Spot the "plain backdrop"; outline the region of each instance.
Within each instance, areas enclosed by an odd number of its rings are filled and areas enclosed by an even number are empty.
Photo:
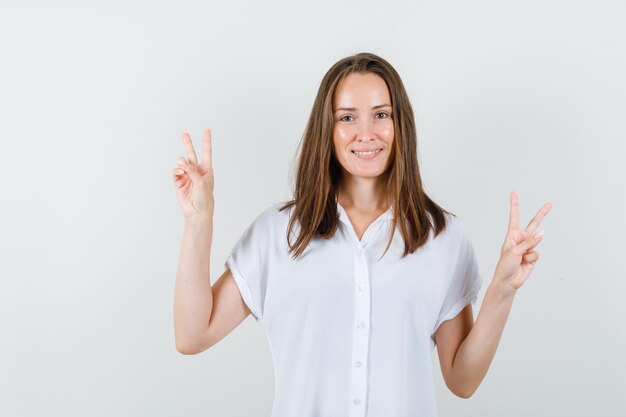
[[[419,158],[426,189],[439,204],[458,215],[471,234],[485,281],[473,314],[477,316],[507,228],[510,190],[518,191],[523,228],[546,200],[555,205],[540,227],[545,233],[536,270],[518,293],[490,371],[473,397],[462,400],[447,390],[433,352],[440,417],[626,416],[625,252],[626,50],[625,7],[622,1],[321,1],[35,2],[2,0],[0,7],[0,134],[2,155],[0,167],[0,416],[269,416],[274,393],[273,364],[263,327],[250,316],[214,348],[198,355],[184,356],[174,348],[173,294],[183,223],[171,176],[177,156],[185,155],[180,133],[188,130],[199,153],[203,128],[212,128],[216,203],[210,279],[213,283],[224,272],[224,261],[240,234],[262,210],[291,196],[297,149],[320,81],[332,63],[348,55],[368,50],[387,59],[401,75],[413,104],[417,121]]]

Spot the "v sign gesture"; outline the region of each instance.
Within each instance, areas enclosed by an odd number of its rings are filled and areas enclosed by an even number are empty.
[[[203,217],[212,216],[212,211],[214,202],[213,198],[214,182],[212,163],[211,130],[205,129],[203,142],[202,163],[198,162],[194,148],[190,137],[188,133],[183,133],[182,138],[187,154],[187,159],[180,157],[177,160],[178,168],[173,169],[173,176],[178,200],[186,221],[195,216]]]
[[[501,255],[495,270],[494,279],[499,281],[504,284],[504,287],[509,288],[514,292],[522,286],[528,278],[535,264],[539,258],[539,253],[533,250],[541,242],[543,235],[543,231],[535,233],[542,220],[552,207],[552,203],[548,202],[543,205],[524,230],[520,230],[519,225],[519,207],[517,195],[514,190],[510,195],[510,213],[508,229],[501,251]]]
[[[514,190],[510,195],[510,213],[508,229],[501,251],[501,255],[496,267],[493,280],[486,292],[478,317],[472,326],[472,308],[449,322],[453,324],[442,324],[436,335],[438,345],[449,347],[441,355],[448,358],[446,370],[447,375],[446,382],[450,386],[454,386],[467,398],[477,389],[487,372],[497,348],[517,290],[525,283],[540,255],[534,249],[542,240],[543,232],[535,233],[542,220],[552,207],[552,202],[545,203],[523,231],[519,227],[519,207],[517,195]]]

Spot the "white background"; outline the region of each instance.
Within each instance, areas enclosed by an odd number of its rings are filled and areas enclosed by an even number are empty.
[[[464,401],[446,389],[435,355],[439,416],[625,416],[626,333],[625,214],[626,52],[625,5],[620,1],[326,1],[120,2],[2,2],[0,8],[0,133],[2,156],[0,167],[0,415],[10,416],[269,416],[274,392],[271,355],[261,326],[250,317],[216,346],[200,355],[186,356],[175,351],[173,327],[173,291],[183,224],[171,177],[176,158],[184,153],[180,132],[189,131],[199,152],[203,127],[212,127],[216,202],[211,274],[212,283],[223,271],[226,257],[247,225],[268,205],[290,198],[296,151],[321,78],[334,61],[364,50],[386,58],[400,73],[415,109],[419,139],[418,150],[427,193],[467,224],[486,280],[474,312],[476,316],[497,261],[508,220],[510,190],[517,189],[523,227],[546,200],[555,205],[541,226],[545,233],[536,270],[519,291],[490,371],[474,396]]]

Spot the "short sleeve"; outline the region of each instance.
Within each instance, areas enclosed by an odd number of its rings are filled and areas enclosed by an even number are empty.
[[[267,273],[269,265],[268,252],[270,234],[268,229],[271,228],[269,212],[268,210],[257,217],[248,227],[237,241],[226,260],[224,265],[230,269],[243,299],[256,321],[262,320],[265,296],[267,289]]]
[[[477,295],[482,285],[483,280],[480,272],[477,258],[474,249],[464,225],[457,220],[456,229],[458,245],[453,245],[457,254],[450,254],[450,258],[454,263],[451,269],[452,273],[438,318],[432,332],[433,337],[440,324],[457,316],[470,302],[475,304],[477,299]]]

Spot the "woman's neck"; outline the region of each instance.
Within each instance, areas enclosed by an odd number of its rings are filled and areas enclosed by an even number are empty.
[[[365,213],[379,212],[387,209],[389,205],[386,192],[386,182],[380,177],[373,178],[355,177],[344,175],[339,186],[337,199],[340,205],[346,209],[351,209]]]

